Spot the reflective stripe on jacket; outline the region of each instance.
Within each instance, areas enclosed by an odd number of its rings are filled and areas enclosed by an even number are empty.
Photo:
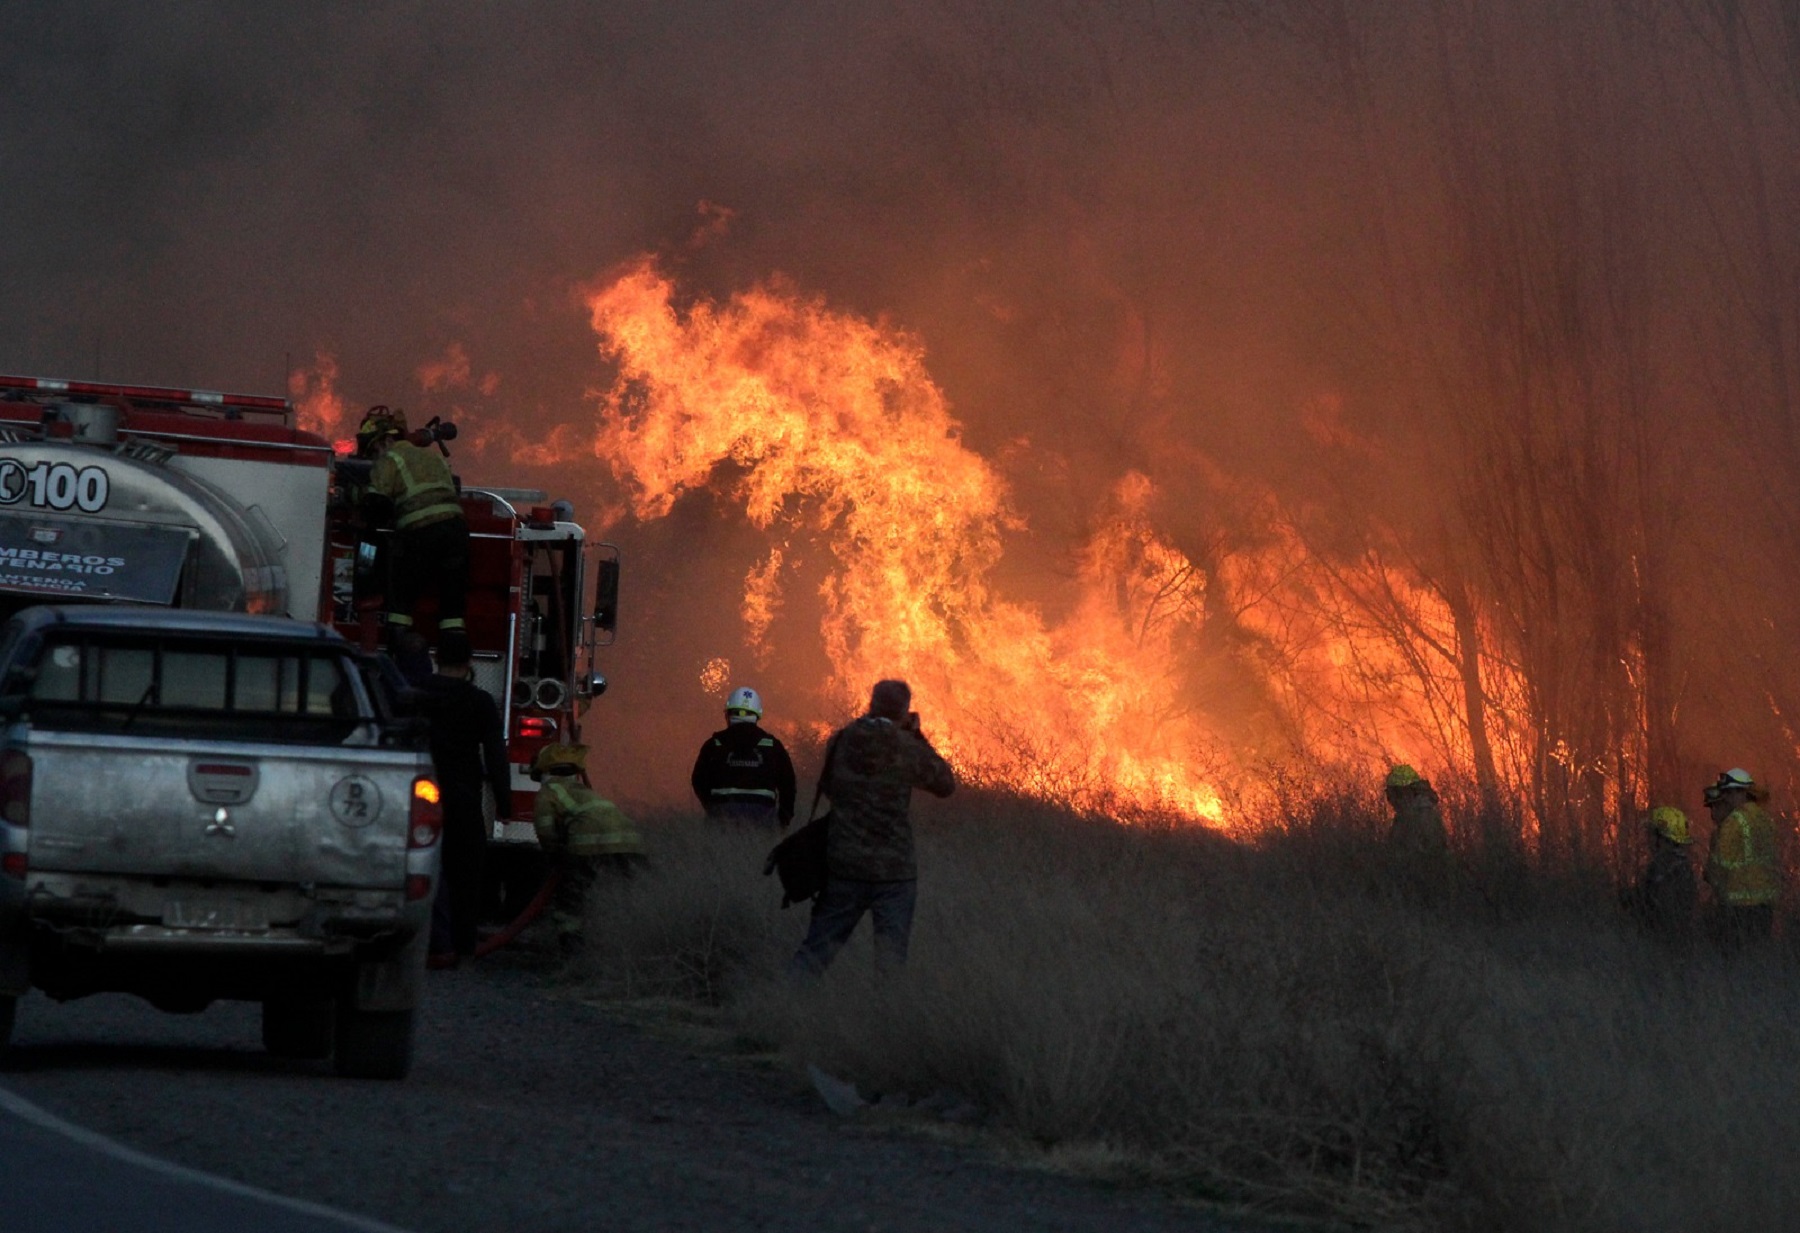
[[[534,827],[540,842],[547,850],[565,852],[571,856],[642,855],[641,839],[635,827],[618,807],[571,777],[547,777],[537,796],[534,814]]]
[[[390,499],[395,505],[395,529],[406,529],[461,516],[454,478],[445,458],[435,450],[400,441],[389,447],[371,471],[370,490]]]
[[[1729,814],[1715,833],[1707,864],[1706,877],[1718,902],[1735,907],[1772,905],[1778,897],[1780,886],[1773,819],[1759,804],[1747,803]]]
[[[791,758],[780,741],[753,723],[739,722],[714,733],[699,750],[691,775],[691,784],[698,800],[708,812],[744,807],[773,809],[784,826],[794,815],[797,785]]]

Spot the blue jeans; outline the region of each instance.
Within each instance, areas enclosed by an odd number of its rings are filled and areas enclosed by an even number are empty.
[[[916,903],[917,881],[866,881],[829,875],[825,890],[814,903],[808,933],[789,965],[789,975],[802,978],[817,977],[833,961],[866,911],[872,915],[877,972],[899,967],[905,964]]]

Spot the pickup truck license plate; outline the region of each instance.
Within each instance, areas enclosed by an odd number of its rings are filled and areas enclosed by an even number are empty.
[[[228,901],[195,901],[172,900],[164,902],[163,923],[167,927],[243,931],[261,931],[270,927],[266,911],[255,905]]]

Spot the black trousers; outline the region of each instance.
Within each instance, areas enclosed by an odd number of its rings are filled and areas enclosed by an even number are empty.
[[[460,515],[420,527],[394,531],[388,547],[389,577],[386,607],[390,623],[408,626],[421,596],[434,590],[438,601],[438,629],[463,627],[469,574],[469,535],[466,522]]]
[[[432,951],[440,953],[450,950],[467,957],[475,950],[480,913],[483,863],[487,840],[479,787],[472,793],[444,788],[444,818],[440,875],[442,882],[434,907]]]

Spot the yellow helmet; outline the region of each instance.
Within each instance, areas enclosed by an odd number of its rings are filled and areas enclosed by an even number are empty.
[[[392,437],[404,437],[408,430],[404,410],[377,404],[369,409],[357,431],[357,438],[360,443],[366,444]]]
[[[1687,816],[1682,810],[1673,806],[1666,805],[1656,807],[1649,813],[1649,829],[1677,844],[1686,845],[1692,842]]]
[[[533,760],[532,777],[539,778],[555,770],[567,773],[584,770],[588,750],[584,744],[549,744],[540,748]]]
[[[1410,787],[1425,782],[1424,778],[1414,768],[1407,764],[1397,764],[1388,772],[1385,782],[1385,787],[1391,789]]]

